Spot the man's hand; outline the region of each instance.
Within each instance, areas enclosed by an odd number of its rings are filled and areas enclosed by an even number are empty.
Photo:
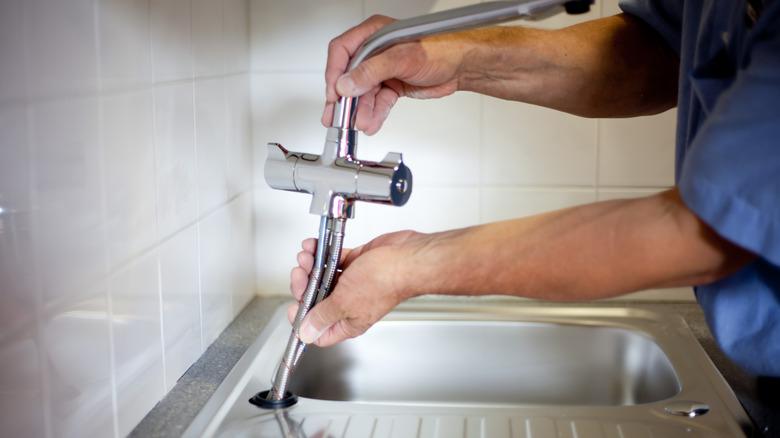
[[[755,259],[754,255],[720,237],[685,206],[675,189],[648,198],[607,201],[524,218],[432,234],[424,234],[407,231],[385,235],[345,253],[342,263],[344,270],[331,295],[313,308],[306,317],[300,331],[303,342],[326,346],[360,335],[402,301],[423,294],[475,295],[502,294],[547,300],[593,300],[651,288],[707,284],[731,274]],[[298,256],[298,266],[291,272],[291,290],[297,301],[302,297],[313,262],[314,238],[303,242],[303,250]],[[289,316],[292,322],[297,308],[292,306]]]
[[[391,18],[377,15],[370,18],[331,41],[329,45],[326,72],[326,103],[322,119],[323,126],[331,126],[334,106],[340,96],[362,96],[359,102],[356,127],[370,135],[378,132],[399,97],[406,96],[422,99],[444,97],[458,90],[458,74],[465,48],[465,40],[454,35],[428,38],[422,41],[398,44],[362,62],[352,72],[346,72],[350,59],[370,36],[383,27],[395,21]]]
[[[341,264],[343,272],[330,296],[310,310],[300,329],[301,340],[306,343],[315,343],[320,346],[327,346],[360,335],[407,297],[404,282],[404,276],[399,267],[399,261],[404,260],[408,251],[415,246],[425,242],[425,235],[409,231],[402,231],[381,236],[358,248],[344,251]],[[298,255],[298,266],[291,271],[291,291],[296,300],[300,301],[308,281],[308,277],[313,265],[317,239],[306,239],[302,244],[303,249]],[[287,311],[290,322],[294,320],[299,305],[295,304]]]

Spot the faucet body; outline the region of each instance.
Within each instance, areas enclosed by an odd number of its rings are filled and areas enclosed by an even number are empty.
[[[288,396],[287,388],[290,377],[306,346],[299,338],[300,326],[309,310],[328,295],[337,278],[346,220],[354,217],[354,202],[358,200],[400,206],[408,202],[412,189],[412,175],[399,153],[390,153],[380,162],[362,161],[356,158],[357,134],[355,127],[358,97],[341,97],[335,106],[332,126],[328,129],[323,151],[320,155],[290,152],[278,143],[269,143],[265,171],[266,182],[275,189],[307,193],[313,195],[309,213],[321,216],[318,242],[314,264],[294,321],[287,347],[274,376],[272,389],[267,396],[269,400],[281,400]],[[568,13],[586,13],[594,0],[521,0],[517,1],[493,1],[401,20],[382,28],[368,39],[351,60],[348,69],[352,69],[365,59],[395,44],[419,39],[426,36],[495,24],[519,18],[537,19],[556,14],[565,8]]]

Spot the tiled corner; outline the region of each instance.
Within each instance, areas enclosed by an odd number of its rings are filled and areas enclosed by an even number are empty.
[[[65,437],[96,436],[114,436],[114,415],[111,372],[111,356],[109,327],[111,323],[106,298],[106,285],[94,289],[85,298],[74,300],[55,311],[45,314],[41,325],[45,340],[42,350],[43,360],[46,364],[51,429],[57,431],[57,435]]]
[[[363,6],[361,0],[332,0],[325,3],[312,3],[306,0],[277,1],[273,0],[252,0],[251,9],[251,70],[255,72],[273,72],[297,70],[324,72],[329,40],[361,22],[363,18]]]
[[[224,73],[223,12],[223,0],[192,0],[191,4],[192,22],[192,50],[193,72],[196,77],[217,75]]]
[[[231,267],[230,276],[231,280],[229,293],[232,293],[232,300],[233,316],[238,315],[255,294],[255,277],[254,273],[255,261],[253,207],[253,197],[251,193],[245,193],[236,198],[228,205],[230,221],[230,234],[229,238]]]
[[[190,0],[150,0],[151,12],[152,55],[154,76],[154,81],[159,82],[192,78],[192,66],[191,9]]]
[[[485,97],[484,103],[481,171],[483,185],[521,185],[594,186],[596,171],[596,121],[536,106]]]
[[[152,80],[150,32],[150,21],[149,0],[98,0],[97,5],[97,19],[100,42],[99,47],[100,78],[102,90],[125,89],[149,84]]]
[[[676,110],[670,110],[658,115],[625,119],[599,119],[599,184],[603,186],[660,187],[674,185],[674,177]]]
[[[228,199],[227,171],[227,160],[225,146],[226,128],[225,78],[219,78],[196,80],[194,84],[195,108],[195,129],[196,141],[199,203],[201,216],[224,202]]]
[[[157,249],[136,259],[123,269],[112,276],[109,283],[114,365],[114,381],[116,388],[118,432],[122,436],[126,436],[164,394],[164,382],[163,342],[161,335],[161,319],[159,285],[159,266]]]
[[[157,164],[157,213],[159,236],[163,238],[171,235],[196,220],[198,213],[198,197],[197,159],[195,147],[195,134],[193,92],[193,84],[188,82],[159,85],[154,90],[155,119],[154,128],[154,140]]]
[[[381,131],[372,137],[361,134],[359,152],[361,158],[379,160],[388,152],[403,152],[405,162],[414,172],[414,183],[418,186],[475,186],[479,185],[480,133],[481,97],[472,93],[457,93],[444,99],[432,100],[419,100],[404,98],[399,100]]]
[[[153,144],[153,112],[152,93],[148,88],[143,90],[101,97],[101,141],[103,145],[106,210],[106,220],[110,262],[112,267],[119,266],[155,243],[157,237],[156,224],[155,179],[149,175],[155,175],[155,160]]]
[[[516,188],[487,187],[481,189],[480,220],[484,223],[513,219],[595,202],[596,198],[595,189],[550,189]]]
[[[191,364],[195,362],[202,352],[201,333],[200,297],[198,255],[197,226],[193,225],[181,231],[160,246],[160,284],[162,299],[162,311],[165,357],[166,390],[170,390]]]

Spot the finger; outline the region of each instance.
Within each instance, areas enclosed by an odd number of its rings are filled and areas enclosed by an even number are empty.
[[[288,306],[287,312],[287,316],[290,323],[293,324],[298,310],[299,304],[297,303],[293,303]]]
[[[308,282],[308,273],[302,267],[297,267],[292,270],[290,276],[290,290],[292,294],[296,301],[300,301],[307,286]]]
[[[373,135],[381,129],[391,110],[399,98],[399,94],[391,88],[384,87],[375,95],[373,110],[370,119],[365,126],[364,131],[367,135]],[[358,118],[361,116],[358,112]]]
[[[365,94],[358,100],[357,111],[355,126],[358,130],[363,131],[372,124],[373,107],[374,107],[375,96],[381,88],[377,86]]]
[[[322,301],[311,309],[304,320],[300,328],[299,335],[302,342],[309,344],[317,341],[328,329],[339,321],[343,319],[344,315],[344,310],[339,303],[333,296],[331,296]]]
[[[316,251],[317,241],[319,239],[313,238],[308,238],[304,240],[303,240],[301,245],[302,249],[308,252],[313,253]]]
[[[310,272],[314,263],[314,257],[312,253],[304,251],[300,251],[297,256],[297,261],[300,267],[304,269],[307,273]]]
[[[326,102],[335,103],[338,97],[335,91],[335,82],[346,70],[350,59],[368,38],[378,30],[388,24],[396,20],[385,16],[376,15],[367,19],[358,25],[348,30],[331,41],[328,48],[328,56],[325,73],[326,87]]]
[[[339,77],[336,83],[336,90],[339,95],[344,96],[361,96],[373,88],[378,86],[384,81],[402,76],[409,62],[408,57],[403,57],[399,50],[391,49],[387,51],[367,59],[348,72]]]
[[[324,127],[331,127],[333,122],[333,112],[335,107],[335,103],[326,103],[324,107],[323,113],[322,115],[321,122]]]
[[[331,346],[343,341],[357,336],[359,333],[350,329],[349,321],[342,320],[332,326],[319,337],[315,343],[318,347],[326,347]]]

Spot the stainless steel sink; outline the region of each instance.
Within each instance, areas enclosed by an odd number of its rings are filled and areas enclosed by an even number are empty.
[[[246,353],[188,430],[189,436],[398,437],[595,437],[723,437],[744,436],[750,425],[747,416],[682,319],[649,312],[619,308],[498,306],[472,301],[468,303],[423,303],[402,306],[359,338],[325,349],[310,347],[296,371],[291,389],[300,397],[297,405],[278,411],[261,410],[246,401],[259,390],[267,389],[290,330],[284,309],[280,309],[251,349]]]
[[[659,346],[646,336],[621,328],[501,321],[385,321],[379,323],[364,336],[327,349],[311,348],[296,373],[292,391],[300,396],[323,400],[377,402],[403,402],[493,404],[595,405],[614,406],[648,403],[674,397],[680,390],[680,385],[671,363]]]

